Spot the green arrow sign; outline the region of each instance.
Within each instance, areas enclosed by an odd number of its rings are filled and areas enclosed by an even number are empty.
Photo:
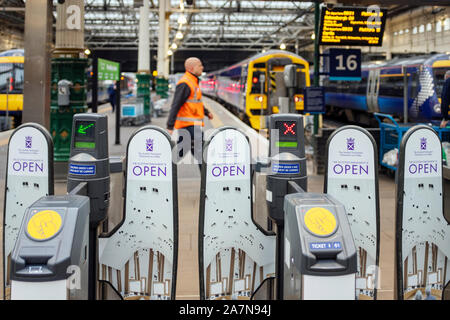
[[[86,130],[94,125],[95,124],[90,124],[86,126],[80,125],[80,127],[78,129],[78,133],[82,134],[86,134]]]

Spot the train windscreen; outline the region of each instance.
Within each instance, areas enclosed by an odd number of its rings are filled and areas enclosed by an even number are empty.
[[[3,94],[9,93],[14,94],[19,94],[23,92],[24,77],[23,64],[13,63],[0,63],[0,93]]]
[[[306,86],[306,75],[303,66],[297,66],[297,86],[295,94],[302,94],[304,93],[304,89]]]
[[[440,97],[442,93],[443,86],[445,81],[444,77],[446,72],[450,70],[450,66],[446,66],[448,67],[441,67],[433,68],[433,71],[435,86],[436,93],[438,97]]]
[[[266,93],[266,89],[263,83],[260,82],[260,76],[263,75],[264,75],[265,78],[265,71],[261,71],[255,70],[254,72],[253,70],[252,81],[251,94],[260,94],[261,92],[261,86],[263,90],[263,93]]]

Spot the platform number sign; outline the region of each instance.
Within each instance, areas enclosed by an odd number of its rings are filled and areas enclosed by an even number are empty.
[[[336,49],[332,48],[334,49],[329,49],[329,75],[331,81],[361,81],[361,49]]]

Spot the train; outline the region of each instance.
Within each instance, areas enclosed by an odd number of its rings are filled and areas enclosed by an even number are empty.
[[[0,53],[0,116],[8,116],[13,118],[13,122],[17,127],[21,122],[22,117],[23,97],[24,73],[24,51],[19,49],[4,51]]]
[[[302,57],[290,52],[279,50],[271,50],[250,57],[229,67],[207,73],[200,79],[200,86],[203,94],[221,101],[242,120],[246,122],[255,129],[262,129],[266,127],[265,116],[279,112],[279,97],[287,97],[287,91],[283,76],[284,67],[289,64],[296,64],[297,85],[292,93],[295,105],[295,109],[299,114],[304,108],[304,88],[310,85],[309,70],[309,63]]]
[[[406,74],[408,101],[408,122],[431,122],[442,118],[441,112],[440,99],[446,71],[450,70],[450,54],[429,54],[405,58],[396,58],[392,60],[362,63],[361,81],[330,81],[328,77],[324,77],[322,84],[325,88],[325,102],[328,114],[340,115],[345,117],[347,121],[362,124],[371,125],[377,123],[372,115],[376,112],[390,115],[402,121],[404,120],[404,69]]]
[[[22,122],[23,101],[24,79],[24,49],[13,49],[0,53],[0,117],[4,117],[7,115],[13,119],[12,123],[13,127],[19,126]],[[121,75],[121,93],[124,94],[135,90],[135,75],[131,73],[126,73]],[[114,81],[98,81],[98,104],[105,103],[108,101],[107,89]],[[87,85],[87,104],[89,108],[92,100],[92,65],[86,69]]]

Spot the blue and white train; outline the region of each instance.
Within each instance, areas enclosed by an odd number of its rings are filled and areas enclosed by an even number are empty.
[[[388,61],[362,65],[362,81],[330,81],[326,77],[322,83],[326,89],[325,100],[329,112],[336,113],[344,113],[349,121],[369,124],[372,118],[370,114],[376,112],[389,114],[402,119],[404,112],[404,80],[403,67],[406,67],[408,92],[408,121],[414,122],[430,121],[434,119],[441,119],[440,99],[446,71],[450,70],[450,54],[435,54],[406,58],[398,58]]]

